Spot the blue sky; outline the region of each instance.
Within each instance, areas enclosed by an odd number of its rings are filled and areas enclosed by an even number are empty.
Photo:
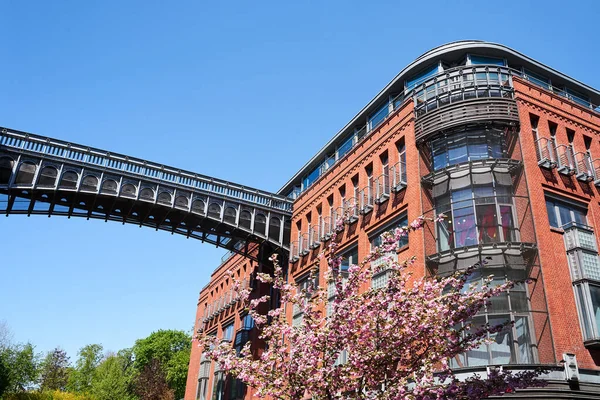
[[[445,2],[261,1],[257,2],[67,1],[0,1],[2,21],[0,76],[0,125],[143,158],[270,191],[277,191],[307,160],[408,63],[432,47],[455,40],[480,39],[503,43],[594,87],[600,88],[600,54],[596,28],[600,5],[597,1],[494,3],[453,1],[449,7]],[[41,352],[61,345],[74,359],[80,346],[99,342],[112,351],[122,348],[158,329],[192,329],[198,292],[205,285],[224,252],[207,244],[135,226],[55,217],[0,216],[0,318],[12,328],[16,341],[32,341]]]

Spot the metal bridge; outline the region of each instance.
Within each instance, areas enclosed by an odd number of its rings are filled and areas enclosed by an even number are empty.
[[[275,249],[289,251],[292,201],[286,197],[140,159],[41,136],[0,127],[0,213],[11,214],[39,215],[93,218],[145,226],[208,242],[253,259],[257,259],[256,244],[268,243]]]

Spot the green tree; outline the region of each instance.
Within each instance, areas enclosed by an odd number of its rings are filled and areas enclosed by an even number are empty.
[[[41,391],[48,390],[50,391],[55,390],[65,391],[69,377],[70,367],[69,362],[69,358],[64,350],[57,348],[50,352],[49,352],[42,363],[41,372]]]
[[[10,378],[8,369],[6,366],[2,357],[0,357],[0,397],[1,399],[3,394],[4,394],[8,387],[10,382],[9,379]]]
[[[69,391],[80,393],[86,393],[90,392],[94,376],[97,368],[100,364],[103,358],[103,346],[99,344],[91,344],[85,346],[79,350],[77,360],[74,367],[69,376],[69,381],[67,387]]]
[[[112,354],[106,357],[97,367],[91,383],[91,392],[96,400],[133,400],[136,398],[133,394],[133,380],[134,372],[132,354],[130,349],[122,350],[117,354]]]
[[[151,364],[153,359],[158,360],[160,368],[164,371],[168,385],[174,392],[175,398],[179,399],[184,397],[191,346],[191,336],[183,331],[177,330],[160,330],[153,333],[144,339],[137,340],[133,348],[133,352],[135,357],[135,368],[140,374],[144,371],[145,367]]]
[[[26,391],[34,387],[38,383],[39,367],[39,355],[34,352],[34,347],[31,343],[11,345],[0,350],[0,358],[5,366],[8,370],[8,383],[6,392],[21,392]]]

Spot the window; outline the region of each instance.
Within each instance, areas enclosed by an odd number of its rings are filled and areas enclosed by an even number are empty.
[[[306,299],[308,300],[315,288],[319,287],[319,271],[317,270],[314,274],[313,280],[311,274],[306,275],[296,280],[297,292],[306,291]],[[296,327],[302,325],[304,311],[303,310],[303,305],[295,304],[294,303],[293,310],[292,326]]]
[[[471,55],[469,57],[471,66],[472,65],[481,65],[479,64],[492,65],[505,66],[505,63],[503,59],[490,57]]]
[[[411,90],[420,84],[424,82],[429,78],[435,76],[438,72],[439,68],[437,63],[419,74],[410,79],[405,82],[405,90]]]
[[[499,286],[508,280],[521,282],[516,284],[513,288],[493,298],[476,316],[466,323],[472,323],[473,331],[487,323],[491,326],[503,324],[508,321],[514,321],[514,325],[489,336],[493,342],[489,344],[483,344],[458,356],[451,360],[451,367],[457,368],[495,364],[530,364],[536,362],[535,345],[533,341],[532,324],[526,284],[522,282],[526,277],[526,271],[510,268],[489,270],[480,269],[473,272],[468,278],[462,292],[466,292],[471,286],[480,286],[486,277],[493,275],[492,286]]]
[[[548,214],[550,226],[552,227],[559,228],[571,224],[583,226],[587,226],[586,210],[585,206],[581,206],[577,205],[572,201],[567,200],[563,201],[558,200],[551,197],[546,197],[546,206]]]
[[[36,165],[30,162],[24,162],[19,166],[15,180],[15,184],[32,185],[36,170]]]
[[[390,258],[397,261],[397,253],[394,251],[386,253],[378,259],[371,261],[371,266],[374,270],[371,284],[372,288],[376,289],[385,287],[387,284],[389,276],[389,270],[376,270],[381,266]],[[383,243],[382,234],[388,231],[391,231],[399,227],[403,227],[408,225],[408,219],[406,213],[396,221],[380,230],[370,237],[371,251],[376,247],[380,247]],[[398,242],[398,249],[408,245],[408,236],[404,236]]]
[[[369,130],[371,130],[377,127],[380,123],[384,121],[385,119],[389,114],[389,106],[390,108],[389,102],[387,102],[383,104],[372,114],[371,115],[368,120],[368,124]]]
[[[484,129],[472,130],[444,135],[435,139],[430,142],[434,171],[449,166],[470,161],[494,158],[507,158],[505,144],[504,131],[497,128],[486,128]]]
[[[340,267],[341,271],[346,271],[348,270],[350,265],[357,264],[358,264],[358,247],[355,247],[351,249],[342,254],[342,260],[341,265]]]
[[[551,90],[551,83],[549,78],[543,76],[530,71],[526,69],[524,69],[524,77],[536,85],[544,88],[548,90]]]
[[[320,174],[320,167],[317,167],[306,176],[303,180],[302,188],[305,190],[309,187],[319,178]]]
[[[223,336],[222,340],[225,341],[231,342],[233,338],[233,327],[234,329],[233,323],[231,323],[223,327]]]
[[[518,232],[515,222],[515,216],[510,175],[504,174],[495,174],[494,179],[484,174],[470,176],[474,181],[472,185],[464,185],[458,178],[455,186],[464,186],[459,188],[450,190],[442,195],[435,197],[436,215],[444,213],[446,218],[437,223],[438,247],[439,251],[485,243],[510,242],[518,241]],[[475,180],[482,182],[488,181],[490,183],[475,185]]]
[[[354,142],[354,135],[352,135],[346,139],[338,148],[337,153],[337,159],[341,158],[352,149]]]
[[[210,359],[207,358],[205,354],[202,354],[200,362],[197,393],[196,398],[198,400],[207,400],[207,395],[208,383],[210,371],[211,363]]]
[[[247,330],[252,330],[254,327],[254,321],[251,315],[250,314],[246,314],[242,319],[242,328],[240,329]]]

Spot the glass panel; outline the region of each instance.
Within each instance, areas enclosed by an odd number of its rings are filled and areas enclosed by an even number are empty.
[[[419,84],[422,83],[427,80],[427,78],[431,77],[437,74],[438,72],[438,65],[436,64],[428,69],[409,80],[407,80],[405,84],[406,90],[410,90],[412,89]]]
[[[476,366],[485,365],[489,364],[489,358],[488,349],[486,344],[481,344],[477,349],[470,350],[465,353],[465,358],[468,366]],[[472,323],[473,327],[471,329],[472,332],[475,332],[485,324],[485,317],[474,317]]]
[[[567,224],[572,221],[570,210],[567,206],[559,203],[557,205],[559,213],[560,221],[561,226]]]
[[[512,330],[510,325],[503,330],[490,336],[494,341],[490,346],[492,359],[492,363],[501,364],[508,364],[514,362],[511,352],[511,343],[513,342],[512,335]],[[509,316],[489,318],[489,322],[490,326],[494,326],[502,324],[509,320]]]
[[[554,203],[548,200],[546,200],[546,204],[547,212],[549,219],[550,226],[557,228],[559,227],[559,225],[557,217],[555,211]]]
[[[513,215],[511,206],[504,206],[500,205],[501,222],[503,237],[503,241],[516,241],[516,237],[513,222]]]
[[[477,65],[482,64],[493,65],[504,66],[505,64],[503,59],[489,57],[470,55],[470,60],[472,65]]]
[[[459,247],[467,246],[477,244],[475,218],[472,205],[469,207],[454,210],[454,220],[456,236],[456,246]]]
[[[353,145],[354,135],[351,135],[345,142],[339,146],[338,151],[338,159],[342,157],[348,152],[350,151]]]
[[[592,305],[591,316],[593,320],[594,325],[595,337],[599,337],[600,327],[600,287],[589,285]]]
[[[452,219],[452,213],[447,211],[445,213],[447,218],[445,218],[441,221],[437,223],[438,231],[438,245],[439,251],[443,251],[448,250],[453,247],[453,243],[454,237],[453,238]]]
[[[584,292],[585,288],[583,284],[575,285],[575,290],[577,297],[578,302],[580,309],[580,318],[583,324],[583,331],[584,339],[587,340],[593,337],[593,331],[591,323],[596,322],[596,331],[600,326],[598,324],[598,320],[594,321],[590,319],[594,316],[595,313],[588,314],[588,307],[586,299]],[[595,303],[598,304],[598,302]]]
[[[531,339],[528,324],[528,318],[524,317],[515,317],[515,327],[517,338],[517,340],[519,363],[533,363],[533,356],[531,346]]]

